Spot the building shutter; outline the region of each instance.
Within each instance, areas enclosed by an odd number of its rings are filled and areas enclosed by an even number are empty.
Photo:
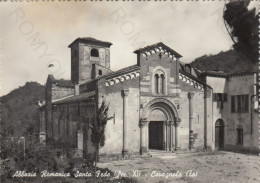
[[[213,102],[216,102],[217,100],[217,94],[215,93],[213,93]]]
[[[248,112],[249,110],[249,95],[245,95],[245,112]]]
[[[223,99],[224,97],[224,102],[228,101],[227,100],[227,94],[226,93],[222,94],[224,95]]]
[[[237,112],[241,112],[241,95],[237,95]]]
[[[235,105],[235,96],[231,96],[231,111],[232,113],[236,112]]]
[[[221,93],[217,93],[217,101],[222,101],[223,99],[223,94]]]
[[[213,93],[213,102],[217,101],[217,93]]]

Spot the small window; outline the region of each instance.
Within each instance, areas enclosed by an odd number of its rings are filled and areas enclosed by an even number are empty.
[[[164,71],[163,71],[159,69],[160,70],[158,70],[154,73],[153,80],[154,80],[153,83],[153,93],[156,94],[165,95],[167,92],[167,83]]]
[[[99,75],[102,75],[102,70],[99,70]]]
[[[160,75],[161,83],[161,91],[160,89],[161,93],[161,94],[165,94],[165,86],[164,81],[165,83],[165,78],[163,74]]]
[[[223,101],[222,93],[217,93],[217,101]]]
[[[185,71],[190,74],[191,74],[191,66],[188,64],[186,64],[185,67]]]
[[[249,112],[249,95],[238,95],[234,96],[231,96],[231,112],[235,112],[239,113],[244,112]]]
[[[216,101],[225,102],[227,101],[227,94],[225,93],[213,93],[213,102],[218,102]]]
[[[239,145],[243,145],[243,129],[237,129],[237,144]]]
[[[158,88],[159,82],[159,75],[157,74],[155,74],[155,85],[154,83],[155,89],[155,93],[158,94],[159,94],[159,86]]]
[[[91,57],[99,57],[99,51],[96,49],[92,49],[91,52]]]

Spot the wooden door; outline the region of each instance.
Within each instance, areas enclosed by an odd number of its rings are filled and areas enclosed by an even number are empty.
[[[218,120],[215,125],[215,148],[218,149],[222,149],[224,146],[224,124],[223,122]]]
[[[149,147],[150,149],[154,149],[163,150],[163,122],[159,121],[151,121],[149,124]]]

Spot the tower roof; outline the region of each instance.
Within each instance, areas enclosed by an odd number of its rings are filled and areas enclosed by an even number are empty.
[[[74,43],[79,42],[85,43],[88,44],[95,44],[103,46],[109,47],[113,44],[110,42],[109,42],[98,40],[94,38],[90,37],[82,37],[78,38],[71,43],[68,47],[71,47]]]

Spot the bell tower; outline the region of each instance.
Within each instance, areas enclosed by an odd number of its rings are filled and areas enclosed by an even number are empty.
[[[72,42],[69,46],[70,49],[71,47],[71,81],[76,84],[80,84],[86,81],[94,79],[99,76],[103,75],[109,72],[110,72],[110,47],[113,43],[98,40],[90,37],[85,37],[87,38],[79,38]]]

